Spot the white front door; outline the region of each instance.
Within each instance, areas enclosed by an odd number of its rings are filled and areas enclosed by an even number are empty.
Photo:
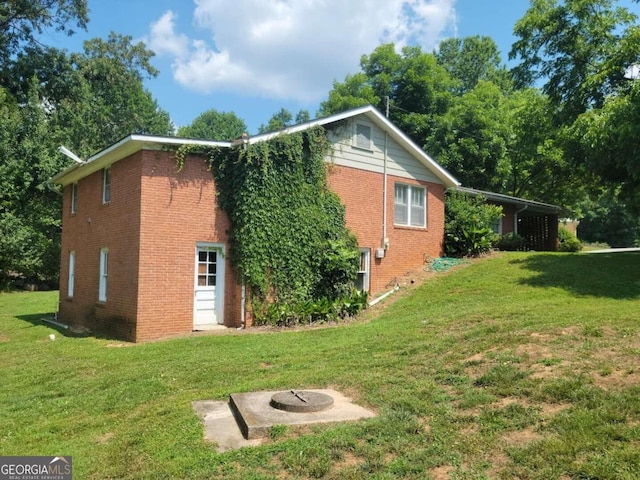
[[[215,244],[198,244],[196,248],[195,267],[194,312],[194,330],[207,330],[223,323],[224,289],[224,246]]]

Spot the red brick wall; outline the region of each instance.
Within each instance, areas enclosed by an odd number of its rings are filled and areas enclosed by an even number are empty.
[[[102,205],[102,170],[91,175],[78,182],[78,205],[76,214],[70,214],[71,186],[65,187],[63,194],[63,228],[60,299],[60,321],[74,325],[86,326],[94,331],[133,341],[141,341],[191,332],[193,325],[195,250],[197,242],[221,243],[228,254],[227,234],[228,222],[226,214],[217,208],[212,174],[199,158],[190,158],[179,173],[169,152],[143,150],[111,166],[111,202],[106,205]],[[225,290],[224,323],[229,326],[240,326],[240,289],[226,255],[225,260]],[[109,248],[107,302],[98,303],[99,250],[104,247]],[[68,259],[70,250],[76,251],[74,298],[67,297]]]
[[[77,210],[75,214],[70,214],[71,184],[63,189],[63,227],[61,259],[60,306],[59,311],[61,321],[74,325],[83,326],[118,337],[134,340],[136,336],[135,320],[137,312],[137,272],[139,245],[138,232],[140,225],[140,162],[138,153],[129,160],[115,163],[111,168],[111,202],[103,205],[103,171],[98,171],[79,181],[77,189]],[[105,247],[109,249],[107,292],[107,301],[103,303],[98,302],[98,294],[100,250]],[[69,255],[70,250],[76,251],[74,293],[72,300],[67,296]]]
[[[60,319],[64,322],[88,327],[134,341],[141,341],[191,332],[193,325],[195,245],[200,242],[225,244],[225,291],[224,324],[231,327],[240,327],[240,290],[236,274],[229,264],[228,217],[217,206],[213,178],[205,163],[197,158],[188,158],[182,171],[178,171],[170,152],[144,150],[111,165],[111,203],[102,205],[102,172],[97,172],[81,180],[78,186],[78,212],[73,215],[69,214],[71,186],[64,188],[63,232],[60,301]],[[425,256],[436,257],[442,255],[444,219],[444,189],[442,185],[387,176],[387,235],[389,246],[384,259],[375,259],[375,249],[383,245],[383,178],[381,174],[332,165],[329,169],[329,184],[345,203],[347,225],[358,238],[360,248],[371,248],[370,291],[374,295],[394,287],[396,278],[424,264]],[[427,188],[427,228],[416,228],[393,226],[395,181],[410,184],[420,184]],[[109,268],[107,300],[104,304],[97,303],[98,291],[99,256],[101,247],[109,247]],[[67,299],[68,253],[71,249],[76,251],[75,295],[73,299]]]
[[[511,205],[505,205],[501,205],[503,209],[502,226],[502,235],[514,232],[514,217],[516,210],[515,206]]]
[[[141,214],[139,294],[137,341],[190,332],[193,327],[195,250],[198,242],[220,243],[225,245],[225,288],[224,323],[228,326],[240,326],[240,294],[235,275],[229,263],[229,251],[227,231],[229,227],[227,215],[217,207],[216,194],[212,174],[205,163],[199,158],[188,158],[182,171],[177,171],[176,164],[170,153],[155,151],[142,151],[142,203]]]
[[[346,224],[357,237],[360,248],[371,248],[370,294],[375,295],[394,287],[396,278],[424,265],[425,256],[438,257],[442,255],[443,249],[444,215],[444,194],[445,190],[443,185],[406,179],[389,175],[387,179],[387,237],[389,241],[389,247],[383,259],[375,259],[375,249],[382,247],[383,233],[383,175],[342,166],[332,165],[328,167],[328,179],[330,187],[340,196],[346,208]],[[394,186],[396,182],[420,185],[427,187],[427,228],[394,226]]]

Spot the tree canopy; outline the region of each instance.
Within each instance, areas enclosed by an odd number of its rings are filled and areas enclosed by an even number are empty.
[[[244,121],[238,117],[232,112],[219,112],[213,108],[204,112],[194,119],[190,125],[185,126],[178,128],[177,135],[181,137],[215,140],[224,140],[228,141],[239,138],[243,133],[247,132],[247,127]]]
[[[541,82],[543,91],[554,105],[553,117],[555,125],[562,133],[561,146],[565,160],[578,169],[584,169],[605,184],[609,193],[614,192],[616,197],[629,208],[640,211],[640,165],[638,143],[638,109],[639,93],[638,78],[630,74],[640,66],[640,27],[637,16],[611,0],[532,0],[530,9],[516,24],[514,31],[518,39],[513,46],[510,56],[521,61],[513,70],[514,76],[520,85]],[[595,192],[601,193],[603,188],[597,188]]]
[[[71,23],[83,29],[88,21],[86,2],[78,0],[51,0],[29,1],[11,0],[0,5],[0,22],[3,26],[0,35],[0,238],[0,284],[11,274],[19,273],[36,280],[56,280],[59,264],[61,196],[47,181],[70,164],[70,160],[59,153],[58,147],[63,144],[80,156],[85,157],[131,133],[172,134],[173,128],[168,113],[162,110],[143,84],[143,80],[158,74],[149,61],[154,54],[141,43],[134,44],[130,37],[113,33],[106,39],[95,39],[85,42],[83,52],[71,53],[41,44],[37,36],[49,27],[72,34]]]

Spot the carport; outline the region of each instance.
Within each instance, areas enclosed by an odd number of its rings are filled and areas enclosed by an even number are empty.
[[[457,187],[457,191],[474,196],[484,196],[488,203],[503,206],[503,216],[496,232],[502,235],[513,232],[518,234],[526,239],[528,247],[532,250],[541,251],[555,251],[559,248],[557,239],[558,231],[558,219],[562,208],[558,206],[511,196],[464,187]]]

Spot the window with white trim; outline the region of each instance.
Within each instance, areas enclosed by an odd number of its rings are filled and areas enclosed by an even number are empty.
[[[110,203],[110,196],[111,174],[111,169],[112,168],[108,167],[103,170],[103,203]]]
[[[102,248],[100,251],[99,278],[99,283],[98,302],[106,302],[107,298],[107,289],[108,267],[108,248]]]
[[[71,214],[75,214],[77,210],[77,188],[78,184],[77,183],[73,183],[71,189]]]
[[[369,282],[370,260],[370,249],[366,248],[359,249],[360,253],[360,260],[359,267],[355,284],[356,289],[360,292],[369,291]]]
[[[418,227],[426,227],[426,188],[422,186],[396,183],[395,186],[394,211],[394,225],[400,225]]]
[[[371,150],[371,127],[367,125],[357,123],[356,125],[355,140],[354,145],[359,148]]]
[[[67,297],[71,299],[74,295],[75,271],[75,251],[69,251],[69,262],[68,266],[69,266],[68,280]]]

